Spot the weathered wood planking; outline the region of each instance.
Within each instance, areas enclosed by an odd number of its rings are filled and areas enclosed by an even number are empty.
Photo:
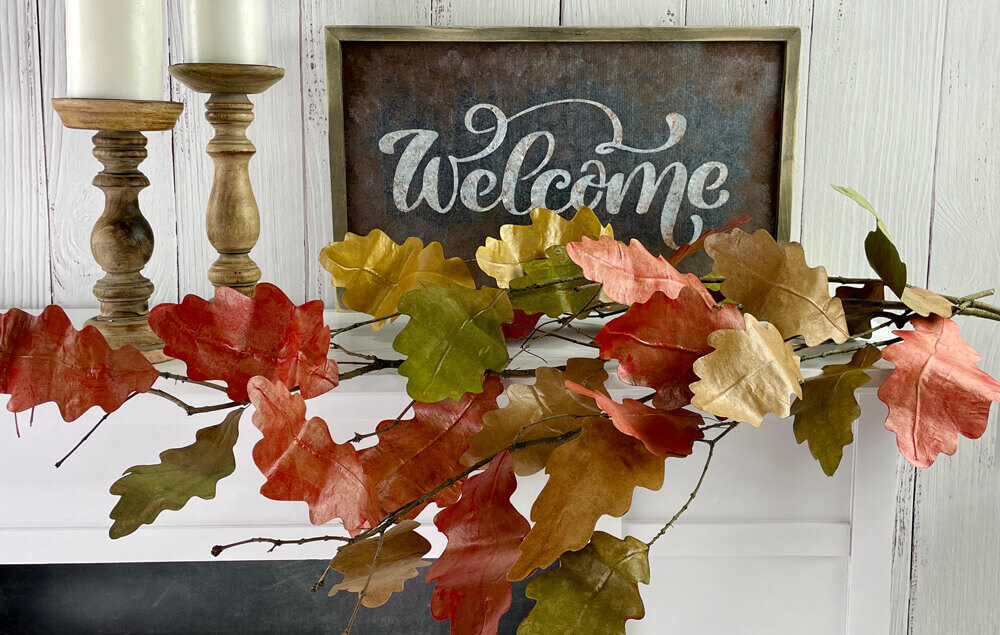
[[[94,131],[65,129],[51,107],[50,98],[66,96],[64,0],[39,0],[41,46],[42,112],[45,129],[52,259],[53,301],[67,307],[97,307],[91,288],[104,274],[94,260],[90,247],[90,231],[104,208],[104,194],[90,183],[102,166],[92,155]],[[174,203],[174,174],[171,164],[171,132],[151,132],[146,134],[148,158],[138,167],[150,179],[150,186],[141,191],[139,201],[143,214],[153,228],[155,244],[153,255],[142,273],[154,283],[155,289],[150,304],[176,300],[178,296],[176,218]],[[167,98],[166,78],[163,94]]]
[[[336,293],[330,282],[330,274],[319,265],[318,254],[321,248],[333,239],[328,142],[327,100],[325,43],[323,31],[326,25],[379,24],[430,25],[430,4],[428,0],[398,0],[388,4],[378,4],[365,0],[340,0],[335,2],[305,1],[302,6],[301,21],[301,72],[303,109],[302,116],[304,138],[305,182],[304,192],[305,218],[305,268],[306,294],[309,299],[321,298],[329,306],[334,306]]]
[[[685,0],[617,0],[610,4],[605,0],[563,0],[562,4],[561,25],[568,26],[668,26],[685,24]]]
[[[476,0],[431,0],[431,26],[554,26],[560,23],[560,0],[492,0],[488,1]]]
[[[41,306],[51,301],[49,232],[42,108],[43,97],[39,65],[39,36],[36,1],[18,0],[0,5],[0,20],[8,34],[0,43],[0,160],[3,166],[0,176],[0,242],[3,258],[0,268],[0,305]]]
[[[1000,149],[1000,123],[996,120],[1000,94],[997,71],[1000,60],[1000,5],[994,0],[949,1],[943,61],[937,155],[934,167],[933,213],[929,285],[959,295],[997,286],[1000,281],[1000,228],[997,154]],[[911,585],[909,633],[995,633],[1000,631],[1000,568],[997,564],[1000,520],[1000,469],[998,451],[997,409],[994,405],[991,424],[983,438],[975,441],[961,439],[955,457],[941,456],[930,469],[918,472],[913,533],[914,575]],[[981,368],[1000,378],[1000,341],[996,324],[960,317],[961,333],[984,358]]]

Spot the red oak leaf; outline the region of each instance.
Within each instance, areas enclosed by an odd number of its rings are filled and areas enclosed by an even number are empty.
[[[290,393],[281,381],[274,383],[259,375],[248,382],[249,397],[256,410],[251,420],[264,436],[253,448],[254,461],[268,481],[261,487],[261,494],[273,500],[306,502],[309,507],[310,521],[314,524],[323,524],[337,517],[342,519],[346,530],[353,535],[381,518],[356,450],[350,443],[338,444],[332,440],[326,422],[317,416],[307,421],[305,400],[299,395]]]
[[[487,377],[481,394],[466,393],[460,401],[448,399],[433,403],[415,403],[413,418],[398,421],[386,419],[377,426],[379,444],[359,451],[360,460],[384,515],[422,496],[463,469],[459,459],[468,450],[470,437],[482,428],[482,418],[485,413],[498,408],[497,397],[503,392],[503,383],[496,377]],[[439,492],[430,500],[443,507],[452,504],[459,498],[460,486],[456,484]],[[427,503],[411,510],[407,517],[412,519]]]
[[[621,432],[641,441],[649,452],[659,457],[670,456],[687,456],[692,453],[694,440],[704,438],[704,433],[699,427],[703,421],[699,414],[680,408],[668,411],[653,408],[633,399],[625,398],[621,404],[601,393],[567,380],[564,384],[569,390],[593,398],[601,409],[610,416],[613,424]]]
[[[217,287],[213,302],[188,294],[180,304],[160,304],[149,313],[149,323],[153,330],[165,343],[164,353],[185,361],[189,378],[198,380],[219,379],[226,382],[228,396],[235,401],[247,400],[247,383],[251,377],[260,375],[285,384],[290,388],[299,387],[304,398],[313,398],[337,386],[339,376],[336,362],[327,358],[331,330],[323,322],[323,302],[314,300],[297,307],[277,286],[264,283],[256,285],[255,297],[250,298],[228,287]]]
[[[693,242],[681,246],[670,255],[667,260],[670,264],[676,266],[684,259],[702,249],[707,238],[713,234],[718,233],[726,233],[752,220],[749,215],[742,215],[734,218],[717,230],[713,229],[709,229],[704,232]]]
[[[971,439],[979,438],[985,431],[992,401],[1000,399],[1000,384],[975,365],[981,358],[958,333],[958,325],[950,319],[934,315],[926,318],[912,318],[913,331],[893,331],[905,341],[885,347],[883,357],[895,364],[895,369],[878,391],[878,397],[890,407],[885,427],[895,433],[899,450],[910,463],[919,468],[926,468],[934,462],[938,453],[952,455],[956,452],[959,433]]]
[[[511,606],[511,588],[506,576],[520,555],[518,547],[529,529],[529,522],[510,504],[510,498],[516,487],[516,480],[509,452],[505,451],[494,458],[484,472],[471,477],[463,484],[461,498],[435,516],[434,523],[448,538],[447,547],[426,573],[426,582],[436,582],[430,605],[433,617],[439,621],[451,620],[450,633],[484,635],[497,632],[500,618]]]
[[[655,258],[635,238],[627,246],[609,236],[601,236],[598,241],[585,237],[580,241],[567,244],[567,251],[571,259],[582,268],[585,279],[603,284],[603,291],[611,300],[625,304],[644,303],[658,290],[670,298],[676,298],[683,288],[691,287],[698,291],[709,306],[715,306],[715,301],[696,275],[682,274],[661,256]]]
[[[522,339],[527,337],[532,334],[535,326],[544,313],[527,313],[519,309],[513,309],[513,319],[509,322],[501,325],[503,336],[507,339]]]
[[[687,405],[693,395],[688,386],[699,379],[693,371],[693,364],[697,359],[713,350],[707,341],[709,334],[718,329],[744,330],[745,322],[739,310],[733,304],[724,304],[716,308],[707,306],[696,289],[682,288],[676,298],[671,299],[661,293],[656,293],[645,303],[632,305],[625,314],[607,323],[595,337],[595,342],[600,348],[601,359],[619,359],[618,376],[625,383],[653,388],[658,393],[654,405],[665,410],[673,410]]]
[[[131,393],[149,391],[159,374],[139,351],[129,345],[112,350],[96,327],[88,326],[76,331],[62,308],[51,304],[38,316],[32,316],[16,308],[0,314],[0,393],[12,395],[6,406],[9,411],[20,412],[49,401],[55,402],[65,422],[75,420],[94,405],[109,413],[119,408]]]

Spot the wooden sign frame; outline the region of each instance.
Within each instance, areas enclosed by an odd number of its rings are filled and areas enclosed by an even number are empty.
[[[779,150],[775,238],[786,244],[790,238],[793,194],[793,179],[801,36],[799,27],[602,27],[393,27],[371,26],[327,26],[325,30],[328,89],[329,143],[334,239],[342,240],[348,230],[348,193],[342,43],[403,42],[425,43],[432,42],[677,42],[779,42],[784,44]]]

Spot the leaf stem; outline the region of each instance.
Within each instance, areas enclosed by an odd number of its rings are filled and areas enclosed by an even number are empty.
[[[373,558],[369,574],[363,587],[358,595],[358,598],[349,621],[342,635],[349,635],[358,614],[364,598],[366,594],[376,570],[379,557],[384,541],[385,533],[381,531]]]
[[[58,468],[82,445],[113,412],[117,412],[117,409],[110,412],[105,413],[97,422],[73,447],[68,453],[55,463],[55,467]],[[122,405],[129,400],[140,393],[133,392],[123,400]]]

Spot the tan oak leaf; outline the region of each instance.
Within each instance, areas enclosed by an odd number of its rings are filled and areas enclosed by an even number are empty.
[[[921,316],[926,317],[932,314],[936,314],[949,319],[952,315],[954,305],[950,301],[936,293],[927,289],[909,286],[905,289],[902,294],[900,299],[906,306]]]

